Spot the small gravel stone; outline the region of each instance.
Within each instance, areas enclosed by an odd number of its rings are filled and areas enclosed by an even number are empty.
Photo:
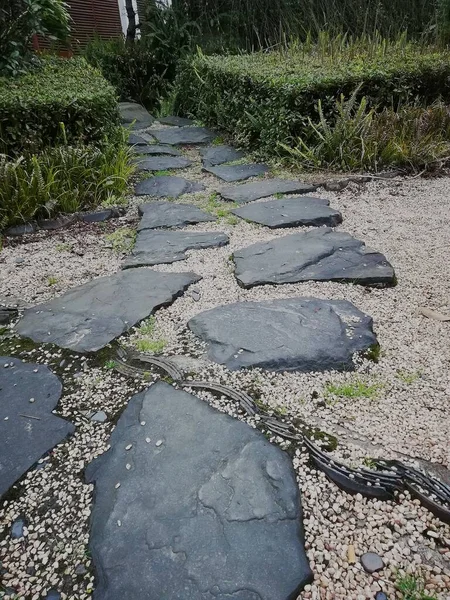
[[[366,572],[371,573],[381,570],[385,567],[382,559],[378,554],[371,552],[362,555],[360,559],[362,565]]]

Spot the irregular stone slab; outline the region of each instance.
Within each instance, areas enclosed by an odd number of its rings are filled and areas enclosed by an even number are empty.
[[[174,127],[158,130],[151,130],[148,132],[162,144],[179,145],[192,145],[209,143],[216,137],[215,133],[203,127]]]
[[[131,399],[110,439],[111,449],[93,462],[86,470],[87,481],[96,485],[90,540],[90,547],[98,578],[94,600],[118,600],[137,598],[175,600],[285,600],[296,598],[298,593],[312,578],[304,551],[299,492],[291,462],[286,454],[245,423],[217,411],[200,399],[163,382],[159,382]]]
[[[131,145],[135,146],[146,145],[148,144],[147,140],[136,134],[132,133],[130,133],[128,139],[128,144]]]
[[[63,295],[51,301],[26,310],[24,316],[16,326],[17,332],[22,336],[31,338],[34,342],[47,342],[79,352],[95,352],[148,316],[161,306],[169,304],[193,283],[199,281],[200,277],[193,273],[160,273],[145,269],[136,269],[106,277],[102,277],[68,291]]]
[[[157,176],[146,179],[136,184],[135,189],[135,195],[138,196],[148,195],[153,197],[162,198],[177,198],[184,194],[202,191],[206,188],[203,184],[196,182],[192,182],[183,178],[174,176]]]
[[[0,464],[0,496],[6,493],[10,487],[26,473],[40,458],[74,431],[74,425],[52,413],[61,397],[62,385],[58,378],[45,366],[32,363],[24,363],[16,358],[0,356],[0,437],[1,441]]]
[[[299,371],[354,370],[352,359],[354,354],[371,348],[377,341],[372,329],[372,318],[359,311],[351,302],[324,300],[309,298],[293,298],[261,302],[240,302],[223,306],[201,313],[190,320],[187,326],[208,345],[208,356],[215,362],[226,365],[231,370],[253,367],[258,367],[273,371]]]
[[[203,165],[206,167],[219,165],[237,160],[239,160],[244,157],[244,153],[241,152],[230,146],[224,145],[220,145],[216,146],[210,146],[200,151],[203,161]]]
[[[325,199],[315,198],[304,196],[290,198],[285,198],[250,204],[231,211],[234,214],[244,219],[273,228],[278,228],[303,226],[319,226],[326,225],[334,227],[342,222],[342,216],[340,212],[329,207],[329,201]]]
[[[122,268],[126,269],[143,266],[150,266],[160,264],[167,264],[187,259],[186,250],[194,250],[224,246],[229,243],[229,237],[223,233],[211,232],[181,231],[156,231],[148,229],[139,232],[137,238],[136,243],[131,256],[126,259]]]
[[[24,224],[13,226],[5,230],[4,233],[7,236],[18,236],[35,233],[37,230],[37,225],[34,223],[28,223]]]
[[[134,153],[138,154],[153,155],[163,155],[180,156],[181,154],[179,151],[172,147],[167,145],[155,144],[151,144],[149,145],[138,145],[133,148]]]
[[[18,312],[16,308],[5,307],[5,306],[0,305],[0,325],[5,325],[9,323],[13,318],[17,317]]]
[[[133,130],[146,128],[153,124],[154,120],[155,120],[142,105],[132,102],[121,102],[119,105],[119,110],[121,117],[123,123],[128,124],[136,121],[132,127]]]
[[[232,182],[240,181],[261,175],[269,171],[269,167],[264,164],[243,164],[241,165],[224,165],[212,167],[204,167],[203,170],[213,174],[225,181]]]
[[[159,118],[158,121],[162,124],[181,127],[194,125],[194,121],[192,119],[175,116],[167,116],[165,117]]]
[[[142,158],[136,159],[136,167],[138,172],[143,171],[159,171],[177,169],[182,169],[191,166],[193,162],[183,157],[177,156],[152,156],[148,158]]]
[[[139,214],[143,216],[138,227],[138,231],[149,229],[178,227],[182,227],[202,222],[211,222],[216,220],[216,218],[193,205],[185,204],[179,204],[171,202],[155,202],[144,204],[139,206]]]
[[[233,258],[236,266],[235,275],[240,285],[248,287],[264,284],[280,284],[307,281],[325,281],[348,282],[365,285],[395,285],[395,272],[385,256],[366,247],[364,243],[343,232],[338,232],[326,227],[315,230],[274,239],[268,242],[257,243],[234,253]]]
[[[280,179],[267,179],[260,181],[252,182],[238,186],[232,186],[221,188],[219,193],[223,199],[242,204],[277,194],[308,193],[315,191],[316,187],[313,185],[300,182]]]

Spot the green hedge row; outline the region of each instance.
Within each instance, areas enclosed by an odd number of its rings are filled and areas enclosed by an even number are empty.
[[[72,143],[95,143],[102,140],[120,122],[115,92],[113,88],[100,73],[81,58],[68,59],[49,57],[42,60],[40,65],[28,73],[15,78],[0,78],[0,153],[12,155],[25,152],[35,152],[62,142]],[[65,139],[61,140],[61,128],[60,123],[64,123]]]
[[[427,50],[407,44],[400,45],[381,43],[371,47],[353,46],[343,47],[328,54],[315,47],[306,50],[301,48],[285,52],[259,53],[236,56],[196,56],[181,67],[176,84],[176,110],[181,114],[192,115],[210,125],[226,131],[243,147],[258,148],[265,154],[282,154],[281,144],[295,145],[312,131],[307,118],[318,121],[317,103],[320,98],[326,119],[332,122],[336,112],[336,101],[342,93],[347,97],[358,88],[358,97],[366,97],[370,106],[382,108],[417,102],[428,104],[439,98],[450,99],[450,53]]]

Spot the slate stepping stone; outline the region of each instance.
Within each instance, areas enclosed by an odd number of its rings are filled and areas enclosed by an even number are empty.
[[[144,204],[139,206],[139,214],[143,216],[138,227],[138,231],[149,229],[180,227],[196,224],[202,222],[212,222],[216,220],[213,216],[203,211],[194,205],[184,204],[179,204],[171,202],[155,202]]]
[[[213,174],[223,180],[229,182],[233,182],[240,181],[259,176],[269,171],[269,167],[264,164],[244,164],[240,165],[223,165],[212,167],[204,167],[203,170]]]
[[[95,484],[95,500],[91,524],[90,547],[98,578],[95,593],[96,600],[119,600],[136,598],[199,600],[290,600],[313,578],[305,555],[299,490],[289,456],[267,440],[262,434],[245,423],[219,412],[200,399],[163,382],[158,382],[145,391],[133,397],[122,414],[110,439],[111,449],[93,462],[86,470],[87,482]]]
[[[18,313],[17,309],[13,308],[11,308],[0,305],[0,325],[5,325],[9,323],[12,319],[16,317]]]
[[[163,155],[180,156],[181,154],[179,151],[172,147],[167,145],[153,144],[148,145],[138,145],[133,148],[134,153],[138,154],[149,155]]]
[[[325,199],[315,198],[304,196],[290,198],[285,198],[249,204],[231,211],[234,214],[246,220],[273,228],[278,228],[303,226],[319,226],[326,225],[334,227],[342,222],[342,216],[340,212],[329,207],[329,201]]]
[[[129,135],[128,142],[129,145],[138,146],[144,146],[148,144],[148,141],[134,133],[130,133]]]
[[[316,187],[312,185],[296,181],[292,181],[280,179],[265,179],[265,180],[247,183],[237,186],[231,186],[220,188],[219,193],[223,199],[242,204],[277,194],[309,193],[315,191]]]
[[[158,130],[151,130],[148,132],[162,144],[176,145],[188,145],[205,144],[210,142],[217,136],[214,132],[202,127],[174,127]]]
[[[240,285],[247,288],[263,284],[280,284],[307,281],[325,281],[348,282],[364,285],[395,285],[395,274],[393,268],[383,255],[366,247],[364,243],[343,232],[338,232],[328,228],[318,229],[274,239],[270,241],[257,243],[234,253],[233,258],[236,266],[235,275]]]
[[[135,122],[131,129],[135,130],[147,128],[152,125],[155,120],[142,105],[132,102],[121,102],[119,105],[119,110],[123,124],[129,124],[135,121]]]
[[[224,145],[220,145],[216,146],[210,146],[200,151],[203,161],[203,165],[206,167],[219,165],[241,159],[244,157],[244,153],[237,150],[230,146]]]
[[[189,328],[207,344],[209,358],[233,370],[244,368],[257,367],[273,371],[299,371],[354,370],[352,358],[355,353],[370,349],[377,341],[372,328],[372,318],[359,311],[351,302],[324,300],[309,298],[292,298],[288,299],[259,302],[240,302],[222,306],[199,314],[188,322]]]
[[[165,116],[167,117],[159,118],[158,120],[161,124],[165,124],[165,125],[182,127],[186,126],[190,126],[194,125],[194,121],[192,119],[175,116]]]
[[[160,264],[167,264],[187,259],[186,250],[194,250],[224,246],[230,242],[228,236],[222,233],[212,232],[178,231],[155,231],[150,229],[146,229],[139,232],[132,255],[125,260],[122,269],[128,269],[143,266],[150,266]]]
[[[16,329],[19,335],[30,338],[36,342],[47,342],[79,352],[95,352],[153,313],[157,308],[169,304],[186,290],[188,286],[200,280],[200,277],[193,273],[160,273],[145,269],[135,269],[106,277],[101,277],[81,286],[74,288],[54,300],[25,311],[24,317],[17,324]]]
[[[40,458],[74,431],[74,425],[52,413],[61,397],[62,385],[58,378],[45,366],[32,363],[24,363],[16,358],[0,356],[0,437],[1,441],[0,464],[0,497],[36,463]]]
[[[141,196],[148,195],[153,197],[162,198],[177,198],[184,194],[202,191],[206,188],[203,184],[196,182],[192,182],[183,178],[174,176],[156,176],[142,181],[136,184],[135,189],[135,196]]]
[[[148,158],[142,158],[136,159],[137,171],[159,171],[177,169],[182,169],[191,166],[193,162],[183,157],[177,156],[152,156]]]

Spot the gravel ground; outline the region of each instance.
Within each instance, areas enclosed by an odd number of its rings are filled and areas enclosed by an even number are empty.
[[[356,373],[294,374],[272,374],[257,370],[237,373],[199,359],[195,378],[206,378],[259,394],[261,402],[339,437],[335,456],[354,466],[371,457],[419,459],[449,468],[450,324],[416,315],[419,306],[450,313],[450,263],[443,254],[450,244],[448,189],[449,178],[372,182],[362,187],[352,184],[340,193],[319,192],[343,213],[344,222],[338,229],[351,233],[385,255],[397,271],[398,286],[382,290],[330,283],[309,283],[241,289],[234,279],[229,256],[239,247],[306,229],[272,231],[225,216],[217,223],[188,227],[200,231],[225,231],[230,237],[229,247],[190,252],[188,260],[155,268],[162,271],[194,271],[204,278],[171,306],[157,311],[152,339],[164,339],[166,355],[183,354],[202,358],[204,348],[186,329],[187,319],[202,311],[228,302],[282,298],[297,295],[349,300],[372,317],[381,347],[380,362],[356,361]],[[66,352],[37,349],[25,358],[55,365],[65,384],[65,393],[56,412],[77,424],[76,435],[55,449],[40,468],[27,474],[19,493],[11,496],[0,511],[0,570],[5,588],[13,589],[19,599],[39,600],[52,588],[61,590],[63,599],[82,600],[90,596],[94,583],[87,545],[92,488],[82,482],[82,470],[93,457],[106,450],[113,423],[130,396],[146,384],[125,377],[94,361],[71,357]],[[408,573],[423,580],[427,593],[441,600],[450,600],[450,527],[444,525],[405,492],[394,502],[380,502],[346,494],[307,464],[307,454],[297,448],[293,458],[302,494],[307,552],[316,578],[299,598],[369,600],[381,589],[391,598],[404,598],[395,588],[396,579]],[[126,217],[108,225],[77,226],[55,233],[30,235],[5,246],[0,256],[0,295],[35,303],[44,301],[94,277],[118,271],[121,258],[109,248],[104,233],[135,222],[135,207]],[[217,210],[210,197],[219,184],[213,176],[205,176],[198,166],[182,171],[182,176],[203,181],[208,191],[177,199]],[[342,397],[330,393],[329,386],[357,381],[371,386],[370,398]],[[380,573],[368,575],[358,561],[366,550],[380,553],[386,566]],[[25,539],[10,540],[9,525],[23,513],[30,522]],[[231,402],[200,393],[205,400],[238,418],[246,418]],[[105,411],[110,419],[105,423],[93,423],[85,412]],[[134,344],[143,335],[137,327],[124,343]],[[349,564],[349,546],[355,548],[356,564]],[[197,150],[188,150],[185,154],[197,160]],[[134,198],[133,205],[143,200]]]

